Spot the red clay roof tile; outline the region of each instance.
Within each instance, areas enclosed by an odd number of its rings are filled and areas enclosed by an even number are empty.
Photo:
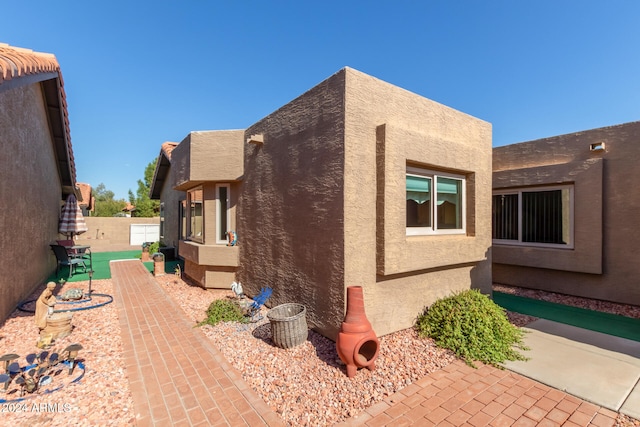
[[[168,160],[171,160],[171,154],[173,150],[178,144],[179,143],[171,142],[166,142],[161,145],[161,149],[163,153],[164,153]]]
[[[78,201],[79,206],[87,206],[88,210],[93,212],[93,207],[91,193],[92,188],[90,184],[86,183],[76,183],[76,186],[79,190],[82,200]]]
[[[2,81],[9,80],[15,77],[46,72],[60,72],[60,68],[56,58],[53,54],[37,52],[27,49],[10,46],[6,44],[0,44],[0,78]]]

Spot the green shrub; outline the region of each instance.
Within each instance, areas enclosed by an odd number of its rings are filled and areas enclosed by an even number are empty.
[[[149,254],[152,255],[158,252],[160,247],[160,243],[158,242],[154,242],[150,244],[149,249]]]
[[[207,318],[198,324],[199,327],[206,324],[215,325],[220,322],[233,322],[231,321],[246,323],[247,319],[243,314],[239,304],[233,300],[220,299],[212,302],[207,310]]]
[[[528,350],[523,341],[524,332],[510,323],[504,310],[488,297],[475,290],[467,290],[437,301],[421,315],[417,319],[416,327],[420,336],[433,338],[438,346],[452,350],[457,356],[465,360],[468,365],[475,367],[472,362],[474,360],[500,367],[498,364],[508,360],[528,360],[515,349]]]

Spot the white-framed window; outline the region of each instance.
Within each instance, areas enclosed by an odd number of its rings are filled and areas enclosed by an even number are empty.
[[[406,172],[406,235],[452,234],[466,234],[465,218],[466,212],[465,177],[462,175],[408,166]]]
[[[559,185],[494,191],[492,201],[492,235],[494,243],[500,244],[553,247],[573,249],[574,219],[574,189],[573,185]]]
[[[161,202],[159,207],[160,207],[159,213],[160,217],[160,221],[159,234],[160,240],[164,240],[165,222],[165,215],[164,202]]]
[[[186,199],[178,202],[178,209],[180,221],[179,226],[179,235],[181,240],[187,240],[187,220],[188,222],[187,214],[188,210],[187,207],[187,203]]]
[[[195,241],[200,243],[204,243],[204,209],[203,188],[200,186],[187,191],[188,218],[187,225],[187,235],[189,240]]]
[[[231,222],[230,199],[230,184],[216,184],[216,244],[227,244],[227,232],[230,231]]]

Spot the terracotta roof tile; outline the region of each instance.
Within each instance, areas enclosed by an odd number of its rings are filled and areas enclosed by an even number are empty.
[[[64,83],[61,72],[60,67],[55,55],[49,53],[35,52],[29,49],[14,47],[4,43],[0,43],[0,85],[11,80],[30,75],[46,73],[57,73],[58,81],[58,94],[64,127],[71,174],[74,183],[76,179],[76,171],[74,157],[71,142],[66,94],[64,88]]]
[[[0,43],[0,84],[4,81],[17,77],[45,72],[60,72],[60,67],[54,54],[35,52],[29,49],[19,48]]]
[[[93,207],[91,193],[92,188],[90,184],[84,183],[76,183],[76,186],[79,190],[81,198],[78,202],[79,206],[87,206],[88,210],[92,211]]]
[[[173,150],[178,144],[179,143],[171,142],[166,142],[162,144],[161,149],[163,153],[164,153],[168,160],[171,160],[171,154]]]
[[[178,143],[166,141],[162,144],[159,156],[158,157],[150,190],[150,197],[155,200],[160,199],[160,193],[164,184],[171,162],[172,151],[178,146]]]

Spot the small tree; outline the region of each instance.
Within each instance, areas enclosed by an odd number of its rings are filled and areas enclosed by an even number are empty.
[[[126,205],[126,201],[122,199],[116,200],[114,199],[115,195],[112,191],[106,189],[104,183],[101,183],[94,188],[92,192],[95,199],[95,209],[94,216],[103,217],[111,217],[122,212],[122,211]]]
[[[130,203],[135,206],[135,210],[133,211],[132,215],[136,217],[151,217],[159,215],[159,208],[160,202],[157,200],[150,200],[150,188],[153,180],[153,176],[155,171],[157,159],[147,165],[144,172],[144,181],[140,180],[137,181],[138,187],[135,197],[131,190],[129,190],[129,195]]]

